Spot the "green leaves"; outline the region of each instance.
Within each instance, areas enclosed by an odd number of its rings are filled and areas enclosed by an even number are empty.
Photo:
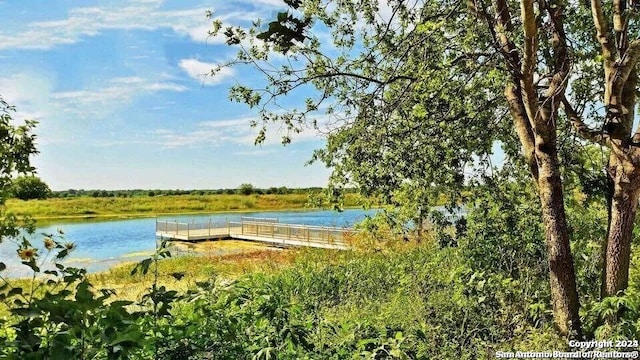
[[[138,274],[136,273],[141,272],[141,274],[145,275],[148,273],[150,265],[152,264],[153,259],[151,258],[147,258],[136,264],[132,270],[130,274],[133,275]]]
[[[45,183],[39,178],[35,176],[22,176],[13,180],[10,191],[13,196],[22,200],[41,199],[46,199],[51,195],[51,191],[46,183]]]
[[[301,19],[296,18],[287,12],[279,12],[277,15],[277,20],[269,23],[266,31],[257,34],[255,38],[274,44],[276,50],[285,54],[298,43],[302,43],[307,38],[305,32],[310,24],[311,18]],[[298,1],[290,1],[296,7],[301,3]]]
[[[30,157],[38,152],[35,146],[35,141],[36,137],[32,132],[38,122],[27,120],[21,125],[15,125],[12,115],[15,111],[14,107],[9,105],[0,95],[0,159],[3,159],[0,163],[0,243],[7,237],[15,237],[19,235],[20,225],[12,214],[7,214],[4,206],[6,198],[9,195],[13,177],[17,174],[30,174],[35,170],[30,164]],[[28,226],[24,228],[29,231]]]

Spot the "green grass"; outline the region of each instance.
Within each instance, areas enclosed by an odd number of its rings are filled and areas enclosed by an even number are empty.
[[[193,287],[196,282],[208,280],[215,276],[220,276],[228,281],[254,272],[271,273],[289,266],[298,255],[299,251],[291,250],[285,251],[265,245],[248,242],[230,240],[228,241],[204,242],[171,248],[172,257],[160,260],[158,264],[158,284],[174,290],[183,291]],[[131,275],[136,262],[125,262],[101,272],[89,274],[88,278],[96,289],[114,289],[117,295],[111,300],[125,300],[136,301],[154,283],[154,275],[151,271],[145,275],[141,274]],[[12,287],[20,287],[26,290],[38,285],[38,280],[32,282],[31,278],[8,279]],[[6,306],[0,306],[0,317],[8,315]],[[48,287],[44,285],[36,294],[42,296]],[[180,273],[184,276],[178,281],[172,274]],[[221,250],[227,251],[226,255],[215,255]],[[0,286],[5,282],[0,279]]]
[[[193,287],[196,282],[203,281],[219,276],[227,280],[231,280],[252,272],[273,272],[288,266],[299,253],[295,251],[283,251],[265,246],[238,241],[202,243],[197,251],[190,254],[163,259],[158,262],[158,283],[174,290],[184,291]],[[140,274],[130,275],[135,263],[123,263],[108,270],[89,275],[92,284],[98,288],[114,289],[118,293],[115,299],[136,301],[154,282],[154,276],[151,271],[145,275]],[[225,255],[213,255],[213,251],[221,248],[233,249],[236,253]],[[178,281],[172,274],[180,273],[183,277]],[[181,252],[173,250],[174,254]]]
[[[67,198],[55,198],[43,200],[32,200],[26,201],[15,199],[8,200],[6,204],[8,212],[21,216],[29,215],[37,219],[58,219],[116,217],[139,217],[172,214],[205,213],[237,211],[276,210],[302,209],[307,208],[309,198],[307,194],[265,195],[235,195],[221,194],[219,195],[196,195],[144,196],[125,198],[99,198],[89,197]],[[361,198],[355,195],[348,194],[345,199],[345,206],[349,207],[361,205]]]
[[[147,331],[154,325],[154,334],[163,334],[162,339],[147,338],[140,340],[142,349],[131,358],[151,358],[160,352],[160,359],[187,358],[185,353],[194,358],[250,359],[266,353],[285,359],[346,359],[359,358],[382,359],[495,359],[495,351],[528,351],[567,350],[567,340],[558,335],[546,314],[541,319],[531,313],[531,306],[543,305],[546,313],[550,313],[550,301],[545,292],[523,295],[521,279],[508,278],[503,274],[474,271],[461,248],[441,248],[427,239],[421,243],[394,242],[374,250],[335,251],[316,249],[276,251],[241,243],[212,242],[200,244],[190,250],[204,255],[164,259],[158,262],[158,285],[182,292],[195,290],[194,297],[173,303],[171,313],[152,323],[150,313],[143,319],[132,313],[127,320],[137,329]],[[133,264],[123,264],[108,271],[89,276],[94,288],[114,288],[118,295],[108,300],[140,300],[153,284],[153,274],[130,276]],[[244,251],[235,255],[211,256],[206,255],[225,246]],[[637,264],[633,264],[629,289],[638,287]],[[549,284],[546,277],[526,279],[541,289]],[[196,281],[218,279],[213,287],[198,288]],[[176,280],[171,273],[184,272],[182,280]],[[88,324],[90,331],[97,331],[99,325]],[[130,311],[143,309],[144,305],[133,305]],[[636,333],[625,338],[638,338]]]

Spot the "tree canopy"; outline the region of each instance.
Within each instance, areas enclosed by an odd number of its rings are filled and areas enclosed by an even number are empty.
[[[22,200],[45,199],[51,196],[51,191],[48,185],[37,176],[21,176],[13,180],[11,188],[11,195]]]
[[[35,147],[35,136],[32,132],[37,122],[27,120],[21,125],[16,125],[11,115],[16,110],[0,97],[0,212],[0,242],[6,237],[16,236],[18,232],[17,220],[16,217],[6,213],[4,207],[5,200],[11,195],[10,190],[15,174],[24,174],[31,173],[35,170],[30,163],[30,157],[38,152]]]
[[[265,27],[260,20],[247,28],[227,26],[216,20],[212,34],[223,31],[229,45],[239,46],[238,56],[226,66],[251,66],[264,74],[265,86],[251,87],[236,84],[231,90],[231,98],[259,109],[262,129],[256,141],[263,141],[268,122],[282,123],[293,134],[309,122],[320,129],[329,123],[327,146],[315,153],[314,158],[333,168],[331,184],[337,187],[355,183],[364,194],[380,196],[410,219],[421,220],[438,192],[446,191],[453,203],[465,194],[460,190],[471,184],[485,184],[493,173],[514,179],[514,172],[526,169],[537,194],[546,243],[552,302],[557,326],[562,333],[580,337],[579,303],[565,205],[574,190],[589,192],[607,203],[609,224],[603,243],[602,296],[613,296],[627,287],[631,237],[640,190],[640,132],[633,127],[637,79],[636,68],[640,53],[637,12],[624,1],[576,3],[544,0],[499,1],[442,1],[362,0],[358,2],[306,0],[285,2],[289,6]],[[311,88],[316,90],[301,107],[283,112],[279,101],[297,91]],[[497,168],[490,157],[498,146],[505,159]],[[600,193],[584,189],[595,184]]]

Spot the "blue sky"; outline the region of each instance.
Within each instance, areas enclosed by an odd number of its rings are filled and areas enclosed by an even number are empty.
[[[0,0],[0,14],[4,15],[0,35],[0,95],[17,108],[16,119],[36,119],[40,121],[37,131],[40,154],[33,159],[39,175],[53,189],[129,189],[133,188],[192,189],[234,188],[247,181],[259,187],[282,186],[296,187],[325,186],[330,171],[321,165],[304,166],[315,148],[323,147],[323,139],[311,129],[293,138],[293,143],[285,147],[281,146],[277,125],[270,129],[266,143],[257,147],[253,145],[256,132],[248,123],[256,117],[256,112],[228,100],[228,87],[235,83],[255,82],[259,75],[248,69],[227,69],[212,79],[202,76],[216,64],[232,59],[236,51],[207,36],[211,21],[206,18],[206,10],[214,10],[214,16],[232,24],[241,25],[257,18],[270,19],[282,8],[282,0],[212,0],[206,1],[176,0],[138,0],[72,1]]]

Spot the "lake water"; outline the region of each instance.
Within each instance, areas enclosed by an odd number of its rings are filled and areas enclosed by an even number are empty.
[[[105,221],[94,221],[66,223],[62,222],[37,228],[37,234],[33,239],[33,244],[41,247],[43,234],[57,233],[58,228],[64,230],[64,242],[75,242],[76,248],[65,262],[66,266],[85,267],[89,272],[101,271],[124,261],[136,261],[146,257],[154,251],[156,246],[155,229],[155,218],[134,219]],[[233,221],[239,221],[241,216],[277,218],[280,223],[287,223],[324,226],[349,227],[362,220],[368,215],[373,214],[376,210],[348,209],[342,212],[330,211],[302,211],[238,213],[222,213],[207,215],[162,216],[159,220],[190,222],[205,222],[210,220],[215,224],[223,224],[226,220]],[[17,258],[15,242],[5,239],[0,245],[0,260],[7,265],[7,270],[1,275],[12,277],[22,277],[31,275],[30,269],[20,263]],[[44,260],[43,268],[50,267],[50,261]],[[39,254],[43,255],[43,249],[39,249]]]

